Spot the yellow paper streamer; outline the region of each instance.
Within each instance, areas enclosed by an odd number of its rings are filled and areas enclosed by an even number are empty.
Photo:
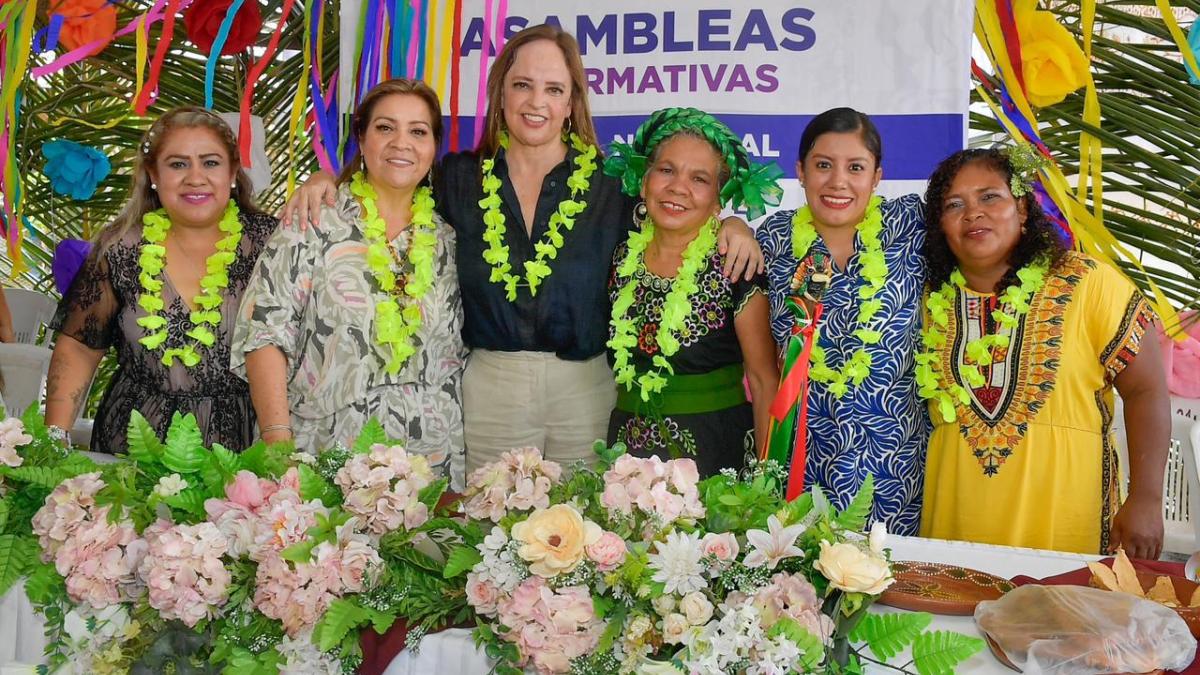
[[[1156,4],[1162,16],[1167,28],[1182,56],[1184,61],[1195,73],[1200,74],[1200,67],[1195,56],[1187,44],[1187,39],[1174,17],[1169,0],[1156,0]]]
[[[11,125],[16,121],[15,98],[20,86],[26,75],[31,48],[36,8],[36,0],[26,0],[18,5],[18,0],[14,0],[9,13],[5,18],[11,28],[14,21],[19,21],[20,29],[16,39],[15,59],[10,61],[9,74],[0,87],[0,107],[3,111],[4,121]],[[23,208],[23,201],[18,201],[13,210],[13,221],[7,225],[15,230],[16,234],[14,248],[10,250],[12,261],[12,276],[15,277],[28,269],[21,253],[20,243],[22,238]],[[14,162],[10,162],[5,156],[5,185],[13,192],[19,190],[20,177]],[[13,125],[8,129],[10,147],[16,142],[17,130]]]
[[[136,108],[136,102],[140,100],[141,94],[144,84],[145,65],[148,57],[148,40],[147,36],[148,30],[145,23],[146,17],[144,14],[139,20],[138,25],[135,31],[136,37],[136,86],[135,93],[130,103],[131,109]]]
[[[305,139],[301,132],[303,123],[307,99],[308,83],[311,68],[312,0],[306,0],[304,16],[304,36],[302,69],[297,84],[290,117],[288,139],[289,164],[286,189],[286,194],[290,198],[295,189],[296,180],[297,152],[297,137],[302,144]]]
[[[440,46],[438,54],[438,65],[436,79],[436,87],[440,98],[447,107],[449,103],[447,95],[449,86],[448,79],[448,74],[454,47],[453,29],[454,11],[454,0],[446,0],[444,17],[442,23],[442,32]]]

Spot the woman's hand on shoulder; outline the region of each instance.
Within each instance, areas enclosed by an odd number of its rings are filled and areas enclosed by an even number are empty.
[[[284,206],[279,215],[281,225],[286,228],[298,227],[302,230],[319,224],[320,209],[322,205],[334,206],[338,187],[333,176],[323,171],[319,171],[311,176],[293,193]]]
[[[722,272],[725,277],[732,279],[742,276],[748,281],[765,270],[763,253],[748,223],[739,217],[732,216],[722,220],[718,236],[718,252],[726,257]]]

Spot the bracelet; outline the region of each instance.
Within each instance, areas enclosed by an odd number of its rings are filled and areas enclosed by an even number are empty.
[[[67,429],[54,425],[49,425],[47,428],[47,433],[51,440],[66,446],[69,448],[71,444],[70,439],[70,433]]]
[[[292,428],[289,424],[273,424],[260,428],[260,438],[265,434],[272,431],[285,430],[291,435],[293,435]]]

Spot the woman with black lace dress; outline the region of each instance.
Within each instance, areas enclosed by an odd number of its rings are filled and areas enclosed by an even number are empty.
[[[130,201],[114,223],[99,234],[96,245],[61,302],[52,325],[57,334],[47,382],[46,423],[61,430],[70,429],[83,403],[98,363],[110,347],[117,348],[118,366],[98,409],[90,450],[107,454],[126,451],[127,429],[132,410],[140,411],[161,438],[176,412],[195,415],[206,446],[216,443],[238,452],[254,442],[255,418],[246,383],[231,372],[229,343],[240,300],[263,246],[276,227],[276,221],[254,206],[249,178],[239,165],[236,139],[228,125],[215,114],[202,108],[184,107],[167,112],[149,128],[140,145]]]

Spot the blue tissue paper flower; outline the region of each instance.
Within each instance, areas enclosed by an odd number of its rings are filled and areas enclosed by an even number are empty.
[[[110,173],[111,166],[108,158],[96,149],[63,139],[56,139],[43,144],[42,152],[47,162],[42,172],[50,179],[53,191],[77,200],[87,200],[93,196],[99,183]]]
[[[1188,45],[1194,57],[1200,62],[1200,18],[1197,18],[1192,24],[1189,32],[1188,41]],[[1191,84],[1200,86],[1200,75],[1191,69],[1191,67],[1185,64],[1185,68],[1188,72],[1189,76],[1189,80]]]

